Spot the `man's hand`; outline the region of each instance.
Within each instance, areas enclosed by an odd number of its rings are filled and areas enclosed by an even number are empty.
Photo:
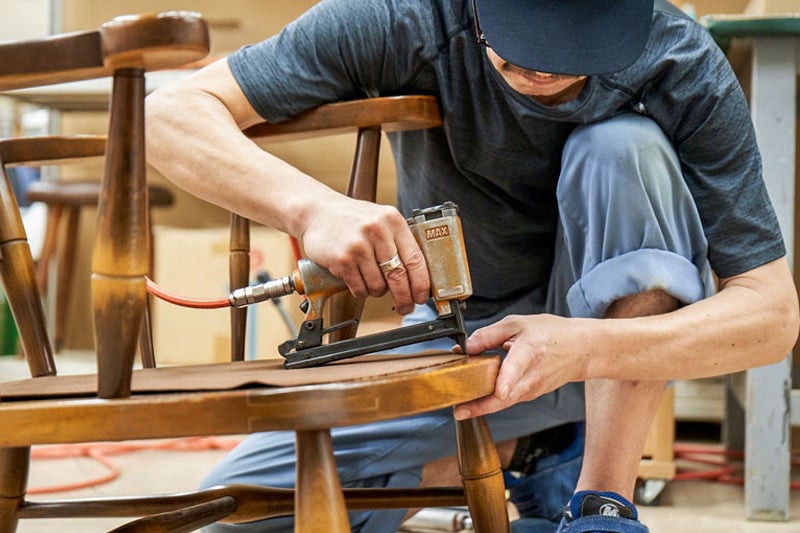
[[[388,290],[392,295],[396,311],[402,315],[411,312],[414,303],[423,303],[429,298],[430,282],[425,259],[404,218],[396,208],[352,199],[339,195],[335,198],[328,198],[323,209],[311,217],[302,235],[302,240],[305,251],[310,258],[344,281],[353,295],[359,298],[384,295]],[[402,265],[386,272],[381,271],[380,265],[397,255]]]
[[[719,279],[719,292],[712,296],[669,312],[669,306],[656,305],[660,310],[639,306],[644,301],[632,294],[632,307],[625,312],[615,312],[613,304],[608,313],[614,318],[560,318],[549,315],[511,316],[495,324],[477,331],[468,339],[467,350],[471,355],[502,346],[508,353],[499,371],[493,395],[457,407],[455,414],[460,419],[496,412],[518,402],[534,399],[569,382],[598,378],[631,381],[694,379],[723,375],[781,361],[796,343],[800,318],[796,288],[786,258],[781,258],[732,277]]]
[[[499,411],[519,402],[532,400],[569,382],[585,379],[585,371],[587,355],[575,350],[581,342],[575,342],[578,329],[571,324],[571,320],[551,315],[536,315],[524,316],[514,315],[476,331],[467,339],[467,350],[469,354],[479,354],[499,347],[507,352],[496,379],[495,391],[492,395],[458,406],[455,411],[456,419],[464,419]]]

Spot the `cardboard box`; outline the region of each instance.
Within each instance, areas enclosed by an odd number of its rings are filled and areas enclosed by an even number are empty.
[[[203,229],[192,229],[158,226],[154,230],[154,248],[155,252],[154,281],[169,291],[185,297],[208,299],[229,295],[228,269],[229,231],[227,227]],[[196,309],[179,306],[153,298],[153,330],[155,355],[159,364],[183,364],[227,361],[230,357],[230,308],[208,309]],[[265,302],[248,307],[246,358],[260,358],[279,357],[276,346],[293,336],[274,302]],[[258,272],[265,269],[273,279],[288,275],[296,268],[288,236],[282,233],[265,227],[251,227],[251,281],[255,280]],[[303,313],[299,310],[300,296],[292,295],[281,299],[281,303],[295,328],[302,322]]]
[[[800,3],[796,0],[750,0],[744,13],[757,15],[762,14],[796,14],[800,13]]]
[[[672,3],[691,15],[698,19],[709,14],[741,14],[747,5],[748,0],[672,0]]]

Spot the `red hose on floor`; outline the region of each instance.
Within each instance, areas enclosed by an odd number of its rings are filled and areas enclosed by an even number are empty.
[[[717,445],[697,445],[681,443],[674,443],[675,460],[681,462],[674,480],[705,480],[740,485],[744,485],[744,479],[741,472],[744,467],[744,453],[731,451]],[[798,452],[791,452],[792,459],[791,463],[793,467],[800,466],[799,456]],[[685,463],[714,467],[698,469],[686,467]],[[800,489],[800,482],[791,482],[789,487],[793,490]]]
[[[217,437],[191,437],[180,439],[174,439],[152,442],[108,443],[78,444],[43,446],[34,447],[31,452],[31,460],[61,459],[85,457],[101,464],[108,472],[95,478],[57,485],[28,488],[27,493],[32,495],[75,490],[100,485],[115,480],[120,474],[120,469],[108,456],[145,450],[199,451],[212,450],[230,450],[238,444],[241,439],[235,438],[224,439]]]

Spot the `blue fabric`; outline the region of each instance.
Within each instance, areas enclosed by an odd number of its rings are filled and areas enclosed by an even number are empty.
[[[566,143],[557,193],[560,222],[546,308],[558,316],[603,317],[610,302],[645,290],[662,289],[687,305],[713,294],[715,285],[708,259],[708,245],[697,208],[683,179],[677,154],[659,127],[652,120],[633,114],[626,114],[609,120],[578,128]]]
[[[649,529],[643,524],[637,520],[625,519],[626,518],[594,515],[576,519],[571,521],[564,518],[558,528],[556,533],[649,533]]]
[[[638,521],[638,512],[634,504],[617,494],[612,492],[582,491],[572,496],[568,506],[570,514],[561,513],[553,520],[548,520],[541,518],[522,518],[511,523],[512,533],[649,533],[648,527]],[[581,516],[580,508],[583,497],[589,494],[606,496],[628,507],[633,513],[631,519],[615,516],[595,515]]]
[[[574,441],[562,451],[539,460],[533,473],[523,478],[507,482],[509,493],[509,501],[515,505],[521,517],[534,519],[538,522],[548,521],[550,525],[550,532],[554,531],[574,491],[579,476],[582,463],[585,439],[583,423],[577,425],[577,433]]]
[[[6,169],[6,172],[17,202],[20,207],[29,207],[31,203],[27,196],[28,189],[31,183],[40,180],[40,169],[33,167],[18,166],[20,167],[10,167]]]
[[[534,71],[578,75],[592,75],[619,71],[631,65],[643,51],[649,37],[654,0],[618,0],[600,3],[581,0],[563,0],[541,4],[533,2],[478,1],[476,5],[480,28],[491,48],[508,62],[520,67]]]
[[[555,533],[559,525],[559,522],[554,522],[546,519],[538,518],[521,518],[510,523],[511,529],[511,533]]]
[[[617,493],[601,491],[580,491],[573,495],[569,503],[569,513],[563,517],[556,533],[649,533],[649,529],[643,524],[638,521],[638,512],[634,504]],[[627,518],[605,514],[593,514],[582,516],[582,510],[585,498],[590,495],[606,498],[629,509],[631,513],[631,518]],[[602,511],[602,507],[598,510]]]
[[[629,114],[576,129],[565,147],[557,192],[561,225],[551,286],[554,298],[566,294],[566,301],[554,300],[547,305],[559,315],[578,317],[602,317],[611,303],[625,296],[652,289],[663,289],[686,305],[713,294],[714,282],[708,260],[708,246],[699,214],[688,187],[681,177],[681,167],[677,154],[660,128],[652,120],[633,114]]]

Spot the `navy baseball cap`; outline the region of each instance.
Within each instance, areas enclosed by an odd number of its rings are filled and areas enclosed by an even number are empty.
[[[477,35],[505,61],[526,69],[556,74],[587,75],[605,74],[620,71],[634,63],[644,50],[650,33],[654,0],[474,0]]]

